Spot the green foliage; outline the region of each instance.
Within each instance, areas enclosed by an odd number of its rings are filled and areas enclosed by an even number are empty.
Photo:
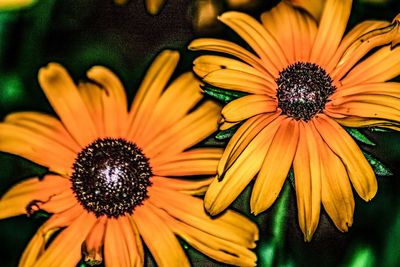
[[[358,130],[355,128],[345,128],[348,133],[354,138],[358,141],[359,141],[365,144],[375,146],[375,143],[374,143],[367,137]]]
[[[203,91],[208,95],[224,103],[228,103],[231,102],[231,101],[241,97],[247,95],[247,94],[243,92],[227,90],[214,87],[207,85],[206,86],[202,86]]]
[[[387,167],[381,162],[373,156],[370,154],[364,151],[362,152],[372,167],[376,175],[381,176],[389,176],[393,175],[393,174],[388,167]]]

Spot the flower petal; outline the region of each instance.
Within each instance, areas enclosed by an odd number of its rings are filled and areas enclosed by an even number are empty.
[[[218,166],[218,175],[221,176],[225,169],[228,162],[234,162],[237,158],[254,138],[270,123],[279,116],[280,112],[273,114],[265,114],[257,115],[249,119],[241,126],[239,128],[232,137],[224,151]]]
[[[102,98],[105,93],[104,90],[97,85],[93,83],[87,82],[80,82],[78,87],[80,95],[88,110],[93,121],[95,125],[98,137],[102,138],[106,137],[104,126],[103,111],[103,103]]]
[[[215,219],[208,217],[198,216],[205,213],[201,200],[193,202],[187,200],[183,205],[190,203],[190,214],[193,214],[196,221],[199,220],[200,224],[200,228],[193,225],[191,222],[187,223],[187,220],[182,220],[179,218],[187,218],[185,214],[182,216],[173,208],[171,213],[167,210],[161,207],[160,209],[154,208],[153,210],[168,224],[171,229],[185,240],[192,246],[210,257],[214,259],[228,264],[232,264],[238,266],[255,266],[256,259],[256,255],[248,249],[243,242],[239,242],[231,241],[231,236],[246,235],[254,231],[250,239],[254,239],[250,244],[250,248],[255,246],[254,242],[258,237],[258,231],[255,225],[244,217],[234,212],[230,211]],[[244,227],[240,229],[235,226],[240,225]],[[210,225],[210,227],[205,226]]]
[[[310,124],[302,121],[299,125],[300,129],[299,141],[296,153],[294,157],[293,166],[294,170],[299,224],[304,236],[305,241],[310,241],[318,225],[320,215],[321,197],[321,162],[316,139],[319,138],[319,134],[315,130]]]
[[[315,39],[314,45],[312,49],[310,58],[311,62],[315,62],[319,65],[323,67],[327,66],[334,55],[341,41],[343,35],[345,31],[350,14],[352,2],[352,0],[327,0],[325,4],[320,23],[317,35]]]
[[[128,113],[127,100],[124,88],[120,80],[113,72],[106,68],[101,66],[95,66],[90,69],[87,73],[87,77],[92,80],[100,84],[105,91],[102,95],[103,109],[103,116],[105,130],[105,134],[109,137],[121,137],[126,131],[126,124]]]
[[[261,19],[265,28],[269,31],[277,41],[283,51],[284,51],[289,65],[294,63],[297,61],[309,61],[311,51],[317,31],[317,26],[314,20],[309,16],[291,7],[283,1],[270,11],[265,12],[261,15]]]
[[[50,63],[49,65],[40,69],[38,76],[40,84],[50,103],[59,116],[65,127],[79,144],[83,147],[92,142],[97,137],[96,128],[91,118],[88,110],[80,95],[76,86],[67,72],[61,65],[54,63]]]
[[[158,266],[190,266],[189,262],[181,246],[171,229],[166,224],[153,210],[149,204],[145,203],[144,205],[136,208],[133,217],[137,225],[139,232],[154,258]]]
[[[222,109],[222,115],[225,120],[229,122],[233,122],[242,121],[259,114],[272,112],[276,111],[278,105],[277,100],[265,95],[247,95],[249,96],[244,96],[229,103]]]
[[[224,53],[229,54],[238,58],[249,64],[258,70],[262,72],[266,70],[262,61],[247,50],[232,42],[227,41],[218,39],[208,38],[201,38],[192,41],[189,45],[188,49],[197,51],[198,50],[205,50]]]
[[[366,83],[383,82],[394,78],[400,74],[400,46],[393,49],[389,46],[385,46],[377,51],[360,63],[353,68],[340,83],[344,86],[350,86]]]
[[[375,195],[377,191],[377,183],[374,172],[358,146],[352,138],[334,121],[321,113],[314,121],[316,127],[325,142],[336,155],[338,155],[346,167],[348,174],[353,185],[358,194],[366,201],[371,200]]]
[[[207,211],[212,215],[218,214],[227,208],[243,190],[246,186],[254,177],[258,173],[260,169],[273,137],[283,117],[279,117],[263,128],[243,150],[236,159],[228,163],[228,165],[224,168],[224,172],[220,178],[213,181],[210,186],[205,196],[204,204]]]
[[[140,130],[143,126],[156,105],[167,83],[175,69],[179,59],[179,52],[169,50],[165,50],[156,57],[146,73],[146,74],[134,99],[129,114],[129,127],[127,136],[133,139],[137,136],[140,136]]]
[[[362,49],[357,49],[350,51],[349,49],[354,43],[358,39],[370,32],[376,31],[378,29],[387,27],[390,23],[386,21],[372,21],[370,20],[362,22],[357,25],[347,34],[345,36],[341,42],[334,56],[325,69],[327,73],[330,73],[333,79],[340,80],[351,68],[355,64],[371,49],[378,44],[367,42],[363,45]],[[339,64],[339,60],[346,54],[348,54],[343,59]],[[332,74],[332,70],[334,70]]]
[[[19,263],[19,267],[29,267],[33,266],[39,257],[44,253],[46,245],[50,239],[60,228],[68,226],[80,215],[83,213],[83,209],[78,205],[62,213],[54,215],[42,225],[31,240],[28,245],[25,249]]]
[[[212,85],[218,87],[223,88],[229,90],[235,90],[248,93],[255,94],[267,94],[272,97],[276,96],[276,83],[266,79],[267,76],[263,77],[258,76],[245,72],[237,70],[229,69],[222,69],[211,72],[203,78],[204,82]]]
[[[222,69],[229,69],[241,71],[246,73],[260,77],[269,81],[273,84],[274,78],[267,72],[263,70],[260,70],[250,65],[238,60],[226,57],[213,55],[205,55],[198,57],[194,60],[193,65],[193,69],[196,74],[202,78],[211,72]]]
[[[323,6],[324,8],[325,1],[317,0],[287,0],[285,1],[297,7],[301,8],[305,10],[311,14],[315,20],[319,21],[321,17],[323,10]]]
[[[204,175],[212,175],[216,174],[217,166],[220,158],[222,154],[222,149],[216,148],[200,148],[181,153],[176,156],[171,157],[170,161],[160,164],[152,165],[152,170],[153,174],[160,176],[181,176]]]
[[[266,155],[260,171],[256,179],[252,192],[250,204],[252,212],[256,215],[270,207],[276,199],[283,185],[293,161],[297,146],[299,137],[299,129],[298,122],[292,119],[287,118],[282,121],[275,135]]]
[[[107,219],[103,217],[103,218],[99,219],[92,229],[90,231],[82,245],[82,249],[84,256],[84,261],[90,265],[97,265],[103,263],[103,250],[105,230]]]
[[[35,267],[57,266],[64,267],[74,266],[78,263],[81,258],[81,246],[86,237],[94,225],[97,220],[95,216],[86,212],[84,212],[74,221],[53,240],[49,246],[40,257],[34,266]]]
[[[51,135],[52,130],[29,126],[31,128],[27,128],[26,125],[22,126],[8,123],[0,123],[0,151],[9,153],[23,157],[36,163],[49,168],[51,170],[60,174],[67,175],[71,173],[71,168],[76,156],[74,152],[70,150],[62,144],[63,140],[54,140],[45,135]]]
[[[190,195],[202,195],[206,192],[209,185],[212,182],[213,178],[187,180],[176,178],[172,178],[156,176],[153,176],[152,181],[153,186],[163,188],[165,188],[183,193]]]
[[[354,206],[355,205],[352,191],[346,168],[338,156],[318,137],[318,145],[320,149],[321,165],[321,199],[324,207],[338,229],[343,232],[347,232],[348,228],[352,225],[353,220]]]
[[[2,219],[27,213],[27,207],[32,201],[45,202],[49,201],[52,197],[61,193],[66,190],[69,190],[70,182],[69,180],[56,175],[46,175],[43,179],[37,178],[31,178],[20,183],[11,188],[0,200],[0,218]]]
[[[105,233],[104,250],[105,266],[116,266],[125,267],[132,266],[130,261],[129,256],[128,244],[127,244],[121,228],[121,220],[112,218],[107,220],[107,224]]]
[[[184,117],[203,97],[201,91],[199,82],[192,73],[188,72],[180,76],[175,80],[172,83],[161,96],[153,110],[143,125],[140,136],[140,143],[144,146],[170,127]]]
[[[244,217],[232,211],[228,211],[215,219],[213,219],[205,213],[202,200],[201,199],[190,196],[164,188],[156,187],[151,187],[149,190],[149,201],[155,206],[164,210],[173,217],[182,222],[209,234],[229,241],[234,243],[241,244],[246,247],[253,248],[256,246],[255,241],[258,240],[258,230],[256,225]]]
[[[144,154],[150,158],[163,157],[169,157],[172,155],[180,153],[186,149],[196,144],[217,130],[217,122],[220,111],[220,106],[212,101],[207,101],[194,111],[153,139],[153,141],[147,145],[143,146]]]
[[[24,128],[28,129],[54,141],[55,141],[69,150],[75,153],[80,152],[81,148],[71,136],[65,128],[60,121],[52,116],[43,113],[35,112],[18,112],[9,114],[5,117],[4,122],[20,126]]]
[[[232,11],[226,12],[219,17],[220,20],[231,28],[245,40],[258,55],[262,60],[264,66],[270,74],[275,78],[281,69],[288,65],[288,63],[279,45],[276,41],[265,29],[259,22],[252,17],[244,13]]]

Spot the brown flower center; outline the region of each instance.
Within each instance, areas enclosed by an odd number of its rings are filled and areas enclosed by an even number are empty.
[[[98,139],[82,150],[78,155],[73,166],[72,185],[72,189],[81,205],[87,210],[94,213],[98,216],[104,215],[116,218],[126,213],[131,214],[136,206],[140,205],[147,197],[147,187],[152,184],[149,179],[152,175],[151,169],[148,160],[136,145],[123,139],[117,139],[107,138],[105,139]]]
[[[281,72],[279,77],[276,81],[278,86],[277,91],[278,105],[282,110],[283,114],[287,115],[296,119],[308,121],[319,112],[322,112],[329,97],[336,89],[330,76],[326,73],[324,69],[317,65],[312,63],[297,62],[297,63],[290,65]]]

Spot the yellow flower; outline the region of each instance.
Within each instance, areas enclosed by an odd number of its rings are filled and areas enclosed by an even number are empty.
[[[38,1],[36,0],[1,0],[0,3],[0,10],[18,9],[21,8],[33,5],[34,4]]]
[[[20,156],[47,167],[52,173],[43,178],[35,177],[19,183],[3,196],[0,202],[0,219],[41,210],[54,213],[40,228],[28,245],[20,261],[20,266],[76,266],[81,257],[81,248],[87,262],[92,264],[104,261],[106,266],[142,266],[145,261],[141,237],[159,266],[188,266],[189,262],[175,235],[179,236],[195,248],[212,258],[225,263],[243,266],[254,266],[257,256],[248,248],[254,248],[259,233],[256,225],[240,214],[231,210],[214,220],[205,213],[202,200],[193,196],[203,194],[211,181],[209,177],[199,180],[187,180],[182,176],[203,175],[215,175],[218,161],[223,151],[217,148],[202,148],[188,149],[215,131],[220,110],[219,106],[209,101],[198,103],[202,98],[198,83],[191,72],[183,74],[165,88],[176,66],[179,56],[178,52],[166,50],[158,56],[148,71],[128,113],[127,99],[121,82],[109,69],[97,66],[86,72],[90,82],[83,82],[76,86],[64,68],[53,62],[39,71],[39,82],[50,103],[60,119],[37,112],[21,112],[8,115],[0,126],[0,150]],[[51,241],[54,233],[60,233]]]
[[[196,39],[188,46],[194,50],[207,50],[226,53],[241,60],[212,55],[198,57],[194,63],[194,70],[208,84],[228,90],[238,90],[249,94],[227,104],[222,111],[222,129],[244,122],[230,140],[218,166],[218,176],[209,187],[205,197],[205,207],[213,215],[220,213],[231,203],[256,175],[250,203],[252,212],[257,214],[269,208],[276,199],[292,166],[294,170],[299,223],[306,240],[310,240],[319,222],[321,202],[339,230],[347,231],[353,220],[354,202],[350,181],[358,194],[366,201],[372,200],[377,191],[377,182],[373,171],[358,146],[341,126],[358,127],[377,126],[400,130],[400,83],[386,82],[400,74],[400,47],[393,48],[399,38],[399,22],[371,21],[362,22],[343,37],[352,4],[351,0],[327,0],[319,25],[308,15],[282,2],[270,11],[261,14],[262,25],[252,17],[238,12],[226,12],[219,19],[231,28],[247,42],[256,55],[231,42],[217,39]]]

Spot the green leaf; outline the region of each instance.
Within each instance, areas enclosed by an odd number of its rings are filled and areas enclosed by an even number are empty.
[[[388,167],[387,167],[377,159],[375,157],[368,153],[363,151],[363,153],[366,158],[372,167],[376,175],[381,176],[389,176],[393,175],[393,174]]]
[[[390,132],[391,130],[386,128],[374,127],[369,127],[369,130],[373,132]]]
[[[370,140],[363,134],[361,132],[354,128],[345,128],[348,133],[355,139],[365,144],[374,146],[375,144]]]
[[[235,133],[237,130],[241,125],[241,123],[240,123],[226,130],[220,131],[216,134],[215,138],[218,140],[223,140],[231,138]]]
[[[294,171],[292,167],[290,170],[287,178],[288,178],[290,182],[294,189],[295,187]]]
[[[247,95],[247,94],[243,92],[226,90],[210,86],[206,85],[208,86],[202,86],[203,91],[208,95],[216,99],[225,103],[229,103],[231,101],[241,97]]]
[[[346,266],[355,267],[370,267],[375,266],[375,256],[373,250],[369,247],[363,247],[359,246],[355,251],[350,261]]]
[[[285,183],[280,196],[277,201],[275,205],[272,221],[272,235],[270,240],[267,244],[263,244],[260,248],[260,260],[261,266],[282,266],[288,259],[284,255],[284,245],[285,229],[289,199],[290,187],[289,183]]]

